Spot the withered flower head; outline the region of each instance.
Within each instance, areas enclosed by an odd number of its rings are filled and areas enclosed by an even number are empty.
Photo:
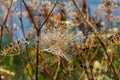
[[[73,42],[76,41],[77,37],[74,33],[75,32],[70,32],[69,30],[65,29],[65,30],[61,28],[58,28],[54,30],[44,34],[43,33],[41,37],[43,45],[45,45],[47,46],[43,46],[43,47],[42,51],[46,51],[52,53],[54,55],[56,55],[66,59],[66,60],[71,61],[71,55],[67,53],[67,49],[68,45],[75,43]]]

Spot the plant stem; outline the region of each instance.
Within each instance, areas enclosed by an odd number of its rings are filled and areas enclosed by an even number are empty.
[[[17,56],[21,59],[19,60],[21,60],[23,69],[25,68],[26,71],[31,80],[33,80],[32,76],[29,71],[30,70],[26,67],[25,62],[25,60],[23,56],[21,54]]]
[[[12,6],[13,0],[12,0],[9,8],[8,9],[7,15],[6,16],[4,20],[2,26],[1,24],[0,36],[1,34],[0,39],[0,50],[2,47],[2,38],[4,26],[5,26],[5,27],[8,32],[8,34],[10,37],[11,39],[11,35],[9,30],[6,25],[7,21],[10,11],[10,10]]]
[[[40,30],[41,29],[37,30],[37,41],[36,46],[37,44],[37,48],[36,51],[37,49],[36,54],[36,76],[35,74],[36,78],[35,76],[36,79],[34,80],[38,80],[38,68],[39,62],[38,64],[39,60],[39,54],[38,56],[39,52],[39,40],[40,34]]]
[[[38,55],[39,57],[38,53],[39,55],[39,43],[40,31],[41,29],[48,19],[53,11],[53,10],[55,7],[58,1],[59,0],[56,0],[56,1],[53,7],[46,18],[41,25],[37,25],[40,27],[38,28],[36,28],[37,34],[37,46],[36,59],[36,79],[34,80],[38,80],[38,67],[39,63],[38,65],[39,58]],[[24,1],[25,0],[23,0],[23,1]]]
[[[51,15],[58,2],[58,0],[56,0],[56,1],[53,6],[49,13],[45,19],[42,24],[38,25],[39,26],[38,29],[42,28],[43,26],[47,21]]]
[[[56,80],[58,73],[60,69],[60,57],[58,57],[58,65],[54,76],[53,80]]]

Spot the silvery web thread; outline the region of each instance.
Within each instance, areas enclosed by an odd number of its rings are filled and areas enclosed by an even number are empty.
[[[70,34],[69,30],[65,30],[62,34],[61,31],[62,33],[61,28],[58,28],[56,31],[52,32],[47,32],[49,33],[42,34],[42,42],[45,42],[46,45],[50,47],[46,48],[45,47],[41,50],[44,51],[49,52],[53,54],[54,55],[60,56],[60,57],[64,58],[69,61],[70,60],[71,60],[69,53],[68,55],[67,52],[65,52],[67,48],[67,46],[69,43],[73,43],[72,42],[77,40],[77,35],[74,34],[74,32],[71,32]],[[65,51],[61,49],[64,48],[65,50]],[[51,43],[52,41],[52,45]],[[62,46],[61,44],[62,42]]]
[[[63,47],[66,47],[66,44],[63,41],[65,41],[66,42],[65,37],[66,37],[66,40],[71,34],[68,36],[67,37],[65,36],[66,35],[66,33],[64,34],[63,35],[59,33],[59,30],[58,33],[56,35],[53,35],[53,33],[49,35],[49,32],[48,35],[47,34],[43,36],[47,36],[45,37],[46,40],[48,40],[48,42],[51,42],[51,41],[49,41],[50,40],[50,38],[55,38],[53,40],[55,40],[56,41],[54,45],[51,45],[48,49],[44,49],[45,51],[48,51],[48,52],[53,52],[53,54],[63,57],[64,56],[67,59],[67,57],[66,57],[65,52],[63,53],[62,49],[61,49],[61,46],[59,44],[60,42],[63,42],[64,44],[63,45],[65,45]],[[48,39],[46,39],[46,37],[48,37]],[[52,35],[53,37],[51,37]],[[67,40],[68,42],[69,40]],[[62,52],[62,55],[61,52]],[[49,37],[48,37],[49,36]],[[50,37],[50,38],[49,38]]]

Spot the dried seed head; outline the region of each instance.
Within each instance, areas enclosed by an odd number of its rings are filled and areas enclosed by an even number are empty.
[[[69,30],[60,28],[58,28],[54,31],[48,32],[44,34],[43,33],[41,37],[43,45],[46,45],[49,47],[47,48],[46,48],[43,46],[43,51],[51,52],[53,54],[61,57],[67,59],[65,60],[70,61],[71,58],[70,57],[71,55],[67,53],[67,48],[69,43],[70,44],[77,40],[76,36],[77,37],[78,36],[73,33],[75,32],[70,32]]]
[[[25,38],[22,38],[22,39],[25,44],[29,44],[29,40],[26,36]]]

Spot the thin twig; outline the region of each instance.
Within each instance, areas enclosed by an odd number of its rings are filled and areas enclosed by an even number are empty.
[[[87,76],[88,80],[91,80],[87,69],[88,69],[88,68],[85,62],[85,59],[81,57],[81,60],[84,60],[80,62],[83,64],[84,64],[83,69],[85,73]]]
[[[105,73],[103,77],[103,80],[105,80],[105,76],[106,76],[110,68],[110,66],[113,62],[113,58],[112,60],[108,65],[107,71]]]
[[[25,68],[27,72],[27,73],[29,76],[31,80],[33,80],[32,75],[30,75],[29,69],[26,67],[24,61],[25,63],[24,58],[22,55],[18,55],[18,56],[20,59],[22,63],[23,68]]]
[[[31,64],[31,60],[29,55],[29,51],[28,46],[29,45],[25,44],[26,53],[28,62],[29,63],[31,67],[33,72],[34,72],[33,65]]]
[[[23,18],[22,9],[22,1],[20,0],[20,18],[19,18],[21,22],[21,27],[23,34],[24,38],[25,37],[24,26],[23,27],[22,16]]]
[[[84,70],[78,80],[82,80],[83,77],[85,73],[85,72]]]
[[[35,29],[38,30],[37,25],[36,25],[33,17],[29,8],[25,2],[26,1],[22,0],[23,3],[28,13],[33,24]]]
[[[56,80],[58,73],[60,69],[60,57],[58,55],[58,63],[56,71],[54,76],[53,79]]]
[[[6,30],[7,28],[8,34],[8,36],[9,34],[11,38],[10,30],[9,32],[9,30],[6,25],[6,24],[8,17],[8,16],[10,12],[10,10],[12,6],[13,0],[12,0],[9,8],[8,7],[8,11],[4,21],[2,25],[1,24],[1,29],[0,33],[1,31],[0,42],[0,50],[2,46],[2,38],[4,26],[5,26]]]
[[[19,17],[19,19],[21,24],[20,28],[21,26],[21,32],[22,30],[23,37],[25,37],[25,33],[23,24],[22,17],[23,16]]]
[[[22,15],[22,1],[20,1],[20,7],[21,5],[20,10],[21,10],[20,12],[20,16],[19,19],[21,24],[20,28],[21,27],[22,34],[25,39],[25,33],[23,24]],[[29,45],[25,44],[26,53],[28,61],[32,69],[33,72],[33,67],[30,61],[30,59],[28,50],[28,46]]]
[[[57,5],[58,2],[58,0],[56,0],[56,2],[54,4],[53,8],[51,10],[41,25],[41,24],[38,26],[39,28],[38,29],[42,28],[42,26],[44,25],[52,13],[56,5]],[[39,26],[40,26],[40,27]]]
[[[120,73],[120,64],[119,66],[118,71],[118,76]],[[120,63],[120,61],[118,62]]]

